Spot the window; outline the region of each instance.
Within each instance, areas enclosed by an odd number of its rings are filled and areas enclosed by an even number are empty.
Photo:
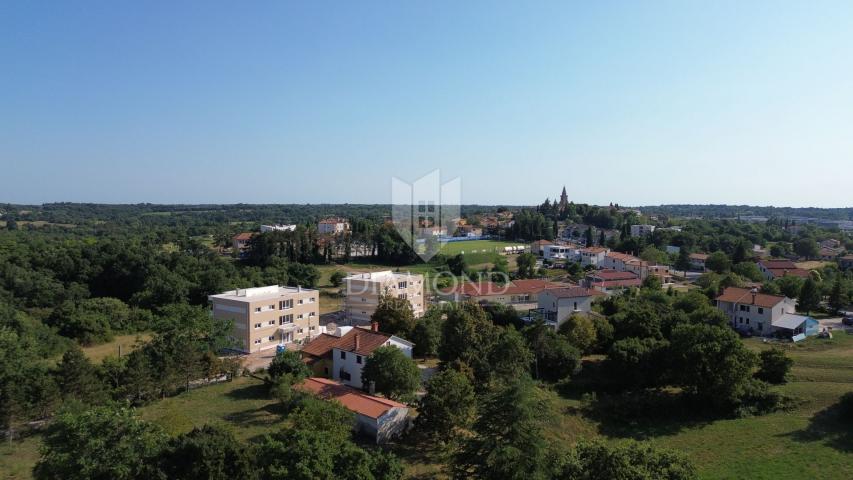
[[[268,338],[269,341],[273,341],[275,340],[275,336],[274,335],[270,335]]]
[[[262,324],[260,323],[255,323],[253,327],[257,329],[262,327]]]
[[[315,303],[315,297],[310,297],[309,299],[309,303]]]
[[[574,310],[577,310],[578,309],[578,305],[577,302],[574,302]]]
[[[304,318],[304,314],[301,314],[301,313],[297,315],[297,319],[302,319]]]
[[[268,305],[268,310],[273,310],[275,309],[275,305],[274,304],[272,305]]]
[[[406,289],[407,287],[407,282],[403,281],[398,283],[398,288],[401,289]]]
[[[358,355],[356,355],[356,363],[358,364],[362,364],[362,356]]]
[[[340,373],[340,378],[347,381],[351,380],[351,376],[349,372],[347,372],[342,369],[339,373]]]
[[[402,294],[398,294],[398,299],[402,299],[403,300],[407,299],[407,294],[405,293],[400,293]]]
[[[293,308],[293,301],[292,299],[288,299],[279,302],[279,309],[283,310]]]
[[[298,302],[299,305],[301,305],[305,302],[304,301],[303,299],[299,299]]]
[[[315,312],[310,312],[309,315],[309,317],[313,317],[315,316]]]
[[[273,319],[268,321],[268,325],[272,326],[275,325],[275,320]]]
[[[261,343],[261,339],[255,339],[253,343],[256,344],[256,345]]]
[[[750,319],[748,318],[746,318],[746,322],[745,322],[748,326],[750,323]]]
[[[305,331],[304,330],[303,328],[299,328],[297,332],[297,333],[301,334]]]
[[[761,322],[757,322],[757,329],[760,331],[764,330],[763,329],[763,323]]]
[[[764,309],[762,307],[758,307],[758,312],[759,314],[763,314],[764,313]]]
[[[289,314],[285,315],[279,316],[279,324],[282,325],[286,324],[293,323],[293,314]]]
[[[257,307],[253,310],[257,313],[257,312],[261,312],[261,307]]]
[[[346,352],[342,351],[340,353],[340,359],[346,359]]]

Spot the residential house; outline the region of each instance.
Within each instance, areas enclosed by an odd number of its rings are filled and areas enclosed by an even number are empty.
[[[625,262],[625,271],[632,272],[636,274],[641,280],[645,280],[648,276],[654,276],[658,277],[663,285],[673,283],[672,277],[669,266],[654,264],[638,259]]]
[[[576,261],[579,257],[579,251],[576,247],[568,245],[563,245],[549,244],[542,247],[544,261],[555,262]]]
[[[819,258],[824,261],[835,261],[836,258],[842,255],[845,251],[841,248],[827,247],[821,247],[819,250]]]
[[[606,269],[620,271],[627,271],[627,263],[633,261],[639,261],[639,258],[629,254],[618,252],[608,252],[605,257],[601,265],[602,269]]]
[[[691,269],[704,272],[706,269],[705,261],[706,262],[710,255],[703,253],[691,253],[689,256],[689,261]]]
[[[734,287],[728,287],[716,299],[717,307],[729,317],[732,326],[740,330],[752,331],[761,335],[780,334],[793,336],[800,334],[812,335],[817,333],[816,323],[811,317],[796,315],[796,304],[795,300],[782,296],[772,295],[760,293],[756,288],[750,289]]]
[[[768,281],[788,275],[804,278],[808,278],[810,275],[808,270],[802,269],[796,266],[793,261],[782,259],[775,259],[771,260],[762,260],[757,263],[759,269]]]
[[[376,443],[381,444],[404,433],[409,424],[409,409],[406,405],[381,397],[366,394],[354,388],[333,380],[322,378],[308,378],[293,388],[313,394],[325,400],[334,400],[355,414],[356,422],[354,429],[357,433],[362,434],[374,439]]]
[[[232,249],[237,252],[241,253],[247,250],[250,242],[254,235],[254,233],[248,232],[244,232],[236,235],[232,238]]]
[[[319,291],[311,289],[273,285],[271,286],[233,290],[207,297],[212,305],[213,318],[233,322],[231,337],[233,349],[247,354],[291,343],[302,343],[320,334],[319,317]]]
[[[454,235],[458,237],[478,237],[483,235],[483,228],[471,225],[458,225]]]
[[[820,247],[825,248],[837,249],[842,247],[842,243],[839,240],[835,239],[825,239],[827,240],[823,240],[819,243]]]
[[[545,289],[570,287],[572,285],[539,279],[519,279],[503,284],[488,281],[482,282],[474,282],[464,281],[456,286],[438,291],[439,298],[448,301],[460,302],[465,301],[471,301],[482,304],[495,304],[510,305],[520,311],[538,307],[538,295]]]
[[[350,225],[347,220],[337,217],[331,217],[321,220],[318,224],[318,232],[322,234],[340,234],[350,230]]]
[[[360,327],[348,328],[344,334],[339,337],[331,334],[323,334],[306,345],[301,350],[302,359],[311,368],[315,375],[328,376],[345,384],[357,388],[363,388],[361,373],[367,358],[378,348],[382,346],[394,346],[400,349],[407,357],[411,358],[413,344],[399,337],[378,331],[378,324],[374,322],[367,328]]]
[[[644,224],[639,224],[635,225],[630,225],[630,235],[634,237],[640,237],[650,235],[653,233],[656,227],[654,225]]]
[[[553,245],[553,242],[546,240],[538,240],[531,243],[530,249],[531,253],[532,253],[540,257],[544,257],[544,251],[546,246]]]
[[[628,271],[606,270],[589,271],[584,280],[584,286],[606,294],[610,294],[621,291],[628,288],[641,286],[642,281],[637,274]]]
[[[295,231],[297,226],[298,225],[292,224],[276,224],[272,225],[260,225],[260,232],[263,233],[275,231]]]
[[[547,289],[539,293],[538,300],[538,307],[547,322],[557,329],[572,313],[581,312],[587,313],[591,311],[593,300],[598,297],[604,296],[604,293],[584,287],[569,287],[561,288]]]
[[[610,251],[607,247],[590,247],[579,249],[579,260],[582,266],[586,266],[591,265],[597,267],[603,264],[606,256]]]
[[[344,278],[345,292],[344,311],[347,319],[356,324],[369,324],[382,296],[388,295],[407,300],[410,304],[416,317],[420,317],[425,310],[424,280],[422,275],[387,270],[383,271],[353,274]]]

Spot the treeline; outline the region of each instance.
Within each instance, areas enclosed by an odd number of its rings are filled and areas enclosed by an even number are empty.
[[[682,204],[676,205],[642,206],[638,208],[646,214],[660,214],[675,217],[736,218],[742,216],[754,216],[787,218],[794,217],[804,217],[834,220],[853,220],[853,208],[822,208],[806,207],[800,208],[786,207],[734,205],[696,205]]]

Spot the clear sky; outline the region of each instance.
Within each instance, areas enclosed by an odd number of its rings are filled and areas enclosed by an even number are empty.
[[[64,2],[0,1],[0,202],[33,203],[61,201],[184,203],[388,203],[391,176],[412,180],[438,167],[445,178],[461,177],[463,203],[532,204],[557,196],[564,183],[574,201],[604,204],[721,203],[791,206],[853,206],[853,2],[796,1],[490,2],[457,1],[331,2],[97,1]]]

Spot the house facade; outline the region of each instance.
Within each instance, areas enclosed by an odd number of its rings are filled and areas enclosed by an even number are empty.
[[[709,256],[708,254],[702,253],[691,253],[689,256],[689,261],[691,269],[702,272],[706,271],[706,267],[705,263]]]
[[[717,307],[727,315],[732,326],[739,330],[751,331],[761,335],[769,335],[780,331],[794,335],[801,333],[813,334],[817,332],[813,330],[813,318],[796,314],[796,301],[783,296],[764,294],[755,289],[728,287],[716,299]]]
[[[349,223],[344,219],[336,217],[332,217],[321,220],[318,224],[318,232],[322,234],[338,234],[346,232],[350,229]]]
[[[251,353],[292,343],[302,343],[320,334],[319,317],[319,291],[310,288],[274,286],[232,290],[208,297],[212,305],[213,318],[220,320],[233,322],[231,337],[233,349],[246,353]]]
[[[562,245],[550,244],[542,246],[543,255],[543,259],[550,262],[554,262],[577,261],[579,256],[579,252],[577,248],[569,245]]]
[[[630,225],[630,235],[634,237],[640,237],[650,235],[653,233],[656,228],[654,225],[644,224],[639,224],[635,225]]]
[[[248,249],[251,240],[254,234],[250,232],[244,232],[236,235],[232,238],[232,249],[239,253],[243,252]]]
[[[564,288],[547,289],[541,292],[538,297],[538,306],[544,317],[547,322],[557,328],[572,314],[578,312],[589,313],[592,309],[593,299],[605,295],[601,292],[583,287],[570,287]]]
[[[583,248],[578,251],[579,257],[579,261],[582,266],[593,266],[598,267],[603,265],[606,255],[611,251],[605,247],[589,247],[587,248]]]
[[[767,280],[771,280],[785,276],[795,276],[803,278],[809,278],[810,274],[807,270],[797,267],[791,260],[777,259],[771,260],[762,260],[757,263],[758,268]]]
[[[499,304],[512,306],[518,310],[525,310],[538,307],[538,296],[545,290],[552,288],[564,288],[572,285],[538,279],[518,279],[502,284],[488,281],[482,282],[473,282],[465,281],[453,287],[447,288],[439,291],[438,295],[442,300],[455,302],[470,301],[482,304]]]
[[[609,294],[620,292],[628,288],[639,287],[642,285],[642,280],[635,273],[627,271],[605,270],[593,271],[587,274],[584,280],[584,286],[602,293]]]
[[[354,388],[333,380],[322,378],[308,378],[293,388],[313,394],[325,400],[335,400],[355,414],[356,422],[353,428],[358,433],[373,438],[379,445],[404,433],[409,423],[409,409],[406,405],[384,398],[366,394]]]
[[[330,377],[354,388],[363,388],[361,374],[368,357],[378,348],[382,346],[394,346],[400,349],[408,358],[412,357],[413,344],[399,337],[378,331],[377,324],[373,323],[370,328],[356,327],[346,329],[341,336],[325,334],[310,342],[302,348],[301,353],[303,360],[312,370],[315,375]]]
[[[353,274],[344,278],[345,292],[344,311],[347,318],[354,324],[369,324],[372,316],[378,306],[383,295],[388,295],[407,300],[410,304],[414,313],[415,317],[421,317],[425,310],[424,280],[422,275],[405,272],[394,272],[388,270],[382,271]]]

